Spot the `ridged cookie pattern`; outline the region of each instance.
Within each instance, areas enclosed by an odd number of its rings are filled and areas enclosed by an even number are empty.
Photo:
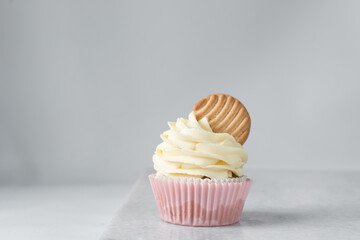
[[[233,97],[229,95],[225,94],[212,94],[202,99],[195,104],[193,110],[198,121],[199,120],[204,117],[207,117],[210,125],[213,131],[217,133],[228,133],[232,135],[240,144],[244,144],[248,137],[250,132],[251,122],[250,117],[248,112],[244,106],[240,101]]]

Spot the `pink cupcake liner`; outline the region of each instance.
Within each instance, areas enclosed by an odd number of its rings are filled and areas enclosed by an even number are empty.
[[[248,193],[252,184],[252,180],[248,178],[241,178],[221,180],[205,180],[189,178],[190,179],[180,178],[175,178],[153,175],[148,176],[150,181],[160,215],[163,220],[174,224],[192,226],[220,226],[233,224],[239,221]]]

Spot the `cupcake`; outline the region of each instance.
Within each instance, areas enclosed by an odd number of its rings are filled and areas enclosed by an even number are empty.
[[[239,221],[252,181],[243,174],[243,166],[246,162],[248,157],[243,147],[250,130],[250,118],[247,111],[240,101],[226,94],[214,94],[201,99],[194,107],[187,119],[178,118],[176,122],[168,122],[169,129],[160,135],[163,142],[157,146],[153,159],[154,167],[157,173],[149,176],[150,181],[160,215],[164,221],[175,224],[193,226],[220,226],[233,224]]]

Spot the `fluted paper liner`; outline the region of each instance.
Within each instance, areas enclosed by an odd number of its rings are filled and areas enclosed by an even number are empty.
[[[149,176],[150,181],[152,188],[161,217],[165,221],[175,224],[193,226],[218,226],[234,224],[239,221],[248,193],[252,184],[252,180],[246,177],[240,178],[232,178],[220,180],[215,180],[187,178],[176,178],[160,176],[154,174]]]

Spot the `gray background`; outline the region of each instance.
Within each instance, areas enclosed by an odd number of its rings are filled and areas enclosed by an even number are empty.
[[[230,94],[240,99],[246,106],[252,116],[252,130],[245,147],[250,156],[244,172],[254,169],[294,169],[359,170],[360,104],[360,1],[354,1],[154,1],[15,1],[0,1],[0,184],[81,184],[129,182],[135,180],[144,169],[152,166],[151,158],[156,146],[161,141],[158,134],[167,129],[167,121],[187,116],[195,102],[208,94],[220,92]]]

